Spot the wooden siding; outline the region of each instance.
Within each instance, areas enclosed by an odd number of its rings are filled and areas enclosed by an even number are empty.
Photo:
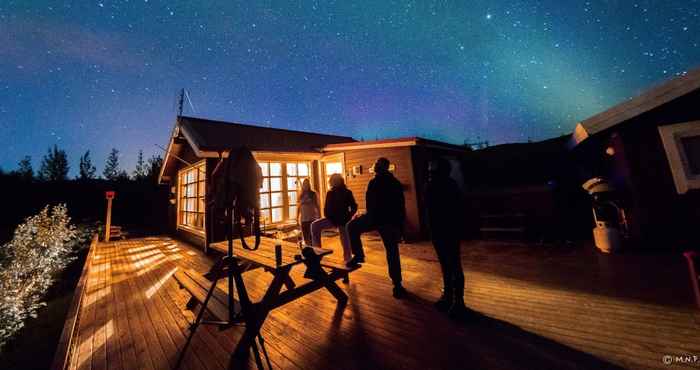
[[[416,186],[413,175],[413,165],[410,147],[393,148],[369,149],[349,150],[345,152],[345,168],[346,174],[351,174],[353,166],[362,166],[362,174],[355,176],[346,176],[346,181],[348,188],[352,191],[361,211],[366,208],[365,197],[367,186],[374,175],[369,172],[369,168],[373,166],[378,157],[386,157],[395,167],[394,176],[403,184],[406,208],[406,237],[412,240],[420,237],[420,221],[418,211]]]
[[[342,287],[350,297],[347,307],[339,308],[330,293],[316,292],[273,311],[262,329],[270,359],[275,369],[469,369],[652,369],[663,368],[662,355],[700,354],[700,314],[694,306],[682,257],[673,255],[601,255],[591,246],[571,248],[533,248],[528,245],[500,243],[464,243],[462,262],[466,270],[466,305],[485,315],[480,320],[463,324],[453,322],[431,307],[440,292],[439,266],[430,243],[417,243],[411,248],[401,248],[404,282],[411,295],[401,302],[391,298],[391,284],[387,276],[384,249],[375,235],[366,236],[367,263],[351,275],[351,284]],[[213,261],[191,246],[165,237],[155,237],[98,244],[87,271],[87,286],[82,301],[76,335],[70,354],[70,369],[172,369],[193,313],[184,309],[188,296],[171,277],[177,267],[207,271]],[[185,358],[183,369],[225,369],[229,354],[243,329],[234,327],[223,331],[209,325],[199,329]],[[261,296],[272,275],[258,270],[245,273],[249,292],[255,299]],[[337,237],[324,242],[339,254]],[[293,279],[302,279],[303,268],[294,271]],[[695,368],[676,363],[672,368]],[[651,277],[660,269],[662,278]]]

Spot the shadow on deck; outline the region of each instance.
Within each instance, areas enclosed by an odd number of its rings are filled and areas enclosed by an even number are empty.
[[[432,302],[440,293],[439,267],[429,243],[401,247],[405,283],[411,294],[406,300],[393,300],[381,244],[371,237],[366,242],[368,263],[351,275],[351,284],[342,286],[349,296],[348,306],[338,307],[330,293],[319,291],[274,310],[262,329],[273,366],[279,369],[469,369],[540,369],[659,368],[663,354],[700,353],[700,338],[697,314],[693,310],[627,300],[627,295],[602,294],[576,286],[579,275],[567,273],[565,268],[554,268],[552,274],[565,274],[559,279],[547,278],[548,266],[557,266],[558,256],[549,256],[535,274],[523,275],[537,250],[514,246],[509,247],[509,264],[494,262],[490,252],[493,245],[473,244],[464,250],[467,282],[466,303],[484,315],[481,319],[467,323],[455,323],[433,309]],[[153,237],[98,244],[92,258],[78,324],[70,354],[70,369],[171,369],[185,338],[192,313],[184,309],[188,296],[171,278],[176,269],[184,267],[206,272],[214,261],[190,245],[165,237]],[[223,369],[243,328],[237,327],[221,331],[209,325],[198,331],[185,359],[184,369]],[[251,296],[258,299],[272,276],[257,269],[244,275]],[[302,281],[303,268],[299,267],[293,274],[294,281]],[[573,290],[567,287],[567,278],[572,282]],[[325,245],[337,248],[332,242]]]

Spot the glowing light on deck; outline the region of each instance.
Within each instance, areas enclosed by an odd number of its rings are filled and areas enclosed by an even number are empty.
[[[177,266],[167,273],[160,279],[154,284],[146,290],[145,295],[147,299],[150,299],[162,286],[177,270]]]

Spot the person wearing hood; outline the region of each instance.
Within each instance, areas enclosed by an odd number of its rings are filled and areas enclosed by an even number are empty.
[[[430,161],[428,169],[428,179],[424,194],[424,201],[432,243],[434,247],[441,267],[443,282],[443,293],[435,305],[438,310],[449,313],[450,317],[458,317],[468,311],[464,303],[464,276],[461,262],[460,235],[464,222],[462,207],[456,205],[461,204],[462,194],[455,180],[450,177],[451,167],[450,162],[443,158]]]

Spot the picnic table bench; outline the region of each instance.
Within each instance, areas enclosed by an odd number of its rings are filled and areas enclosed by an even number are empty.
[[[305,262],[297,245],[291,242],[281,241],[262,236],[258,250],[245,250],[237,238],[234,242],[234,262],[228,265],[233,266],[238,299],[233,299],[226,291],[216,286],[205,308],[218,320],[209,323],[217,323],[223,326],[236,320],[245,323],[245,330],[231,357],[232,362],[246,357],[251,347],[255,347],[255,338],[259,336],[262,325],[272,310],[323,288],[329,291],[340,304],[345,304],[349,298],[335,282],[340,279],[347,279],[349,274],[360,266],[351,267],[321,259],[321,271],[311,279],[300,283],[294,282],[290,274],[292,268]],[[208,290],[215,285],[203,275],[193,270],[178,270],[174,276],[179,285],[191,294],[189,309],[197,302],[204,303]],[[242,275],[247,270],[261,268],[272,274],[273,278],[260,301],[252,302],[246,291]],[[228,250],[227,241],[210,244],[211,249],[226,255]],[[313,248],[319,258],[333,253],[331,249]],[[223,270],[213,279],[218,280],[227,276],[228,268],[224,266]],[[234,305],[235,310],[241,313],[240,317],[233,317],[229,308],[231,301]],[[277,260],[275,253],[275,244],[281,244],[281,260]],[[254,245],[254,238],[246,238],[247,245]],[[216,264],[225,263],[226,256]]]

